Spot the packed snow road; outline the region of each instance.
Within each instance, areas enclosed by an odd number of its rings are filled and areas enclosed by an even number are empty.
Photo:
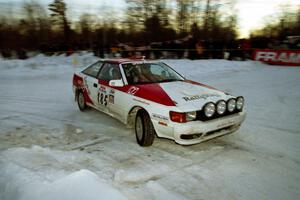
[[[218,60],[202,60],[198,61],[180,60],[164,60],[170,65],[190,79],[211,85],[225,91],[244,96],[246,100],[247,118],[240,130],[236,133],[193,146],[180,146],[169,140],[156,138],[152,147],[143,148],[137,145],[133,131],[111,117],[96,111],[80,112],[74,100],[71,87],[71,82],[73,71],[98,59],[86,53],[81,55],[47,57],[40,55],[24,61],[18,60],[0,60],[0,200],[81,199],[89,200],[104,199],[299,199],[300,193],[300,68],[272,66],[250,61],[245,62]]]

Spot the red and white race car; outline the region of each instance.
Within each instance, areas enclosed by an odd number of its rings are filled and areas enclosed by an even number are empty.
[[[78,106],[81,111],[85,110],[88,106],[106,113],[119,120],[130,127],[135,127],[135,131],[137,143],[142,146],[151,146],[155,136],[172,139],[177,143],[184,145],[196,144],[209,139],[231,133],[237,130],[245,119],[244,102],[244,97],[235,97],[206,85],[186,79],[164,63],[157,61],[134,60],[128,59],[110,59],[108,60],[101,60],[89,66],[81,72],[74,74],[73,81],[73,89]]]

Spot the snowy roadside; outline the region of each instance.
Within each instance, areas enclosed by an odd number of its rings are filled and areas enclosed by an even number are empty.
[[[75,103],[71,88],[72,73],[77,69],[98,59],[87,53],[80,55],[47,57],[40,55],[27,60],[0,60],[0,173],[0,199],[7,200],[20,199],[24,200],[51,199],[170,199],[297,199],[300,195],[300,120],[300,68],[270,66],[251,61],[244,62],[220,60],[164,60],[188,78],[208,84],[231,93],[245,96],[247,105],[248,116],[243,126],[237,133],[200,144],[186,147],[178,145],[169,140],[156,138],[152,147],[142,148],[137,145],[132,131],[117,121],[101,113],[92,110],[85,113],[79,112]]]

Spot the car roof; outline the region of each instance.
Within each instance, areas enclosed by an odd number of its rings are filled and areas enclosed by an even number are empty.
[[[103,61],[107,63],[117,64],[128,63],[144,62],[148,62],[150,61],[143,59],[145,58],[118,58],[116,59],[104,59]]]

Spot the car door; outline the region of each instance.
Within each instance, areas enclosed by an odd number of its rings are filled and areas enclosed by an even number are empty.
[[[109,81],[112,80],[118,80],[122,79],[120,69],[118,64],[105,63],[102,68],[100,72],[98,77],[100,85],[99,88],[99,92],[98,96],[101,109],[107,112],[117,118],[121,120],[122,120],[123,116],[122,110],[124,110],[121,104],[116,102],[120,102],[121,98],[124,93],[123,91],[124,87],[115,87],[109,86]]]
[[[83,75],[84,82],[88,92],[89,97],[90,97],[93,102],[94,106],[98,107],[98,91],[99,86],[97,77],[101,68],[103,64],[103,62],[102,61],[98,61],[83,71],[81,72],[85,75]]]

